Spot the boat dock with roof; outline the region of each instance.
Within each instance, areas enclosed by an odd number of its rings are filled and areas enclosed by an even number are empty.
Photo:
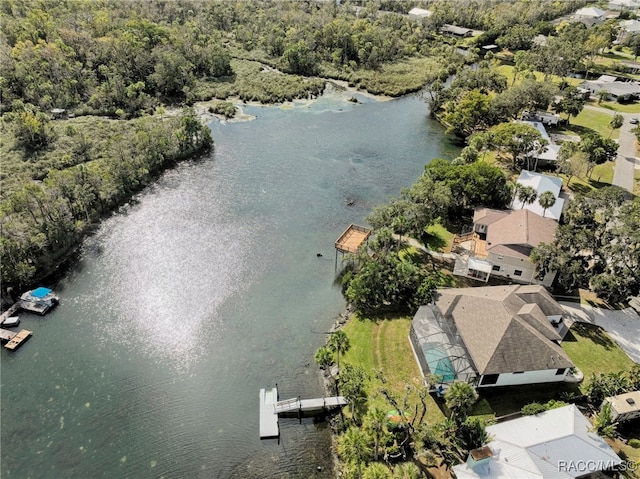
[[[39,287],[23,294],[18,302],[23,310],[43,315],[58,304],[59,298],[52,290],[44,287]]]
[[[313,416],[347,405],[348,401],[342,396],[327,397],[308,399],[293,398],[288,400],[278,401],[279,395],[277,386],[271,389],[260,389],[260,438],[262,439],[279,437],[279,429],[278,420],[279,416],[288,417],[297,417],[299,418]]]

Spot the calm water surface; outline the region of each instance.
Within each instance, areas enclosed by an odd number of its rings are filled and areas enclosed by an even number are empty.
[[[169,172],[125,209],[104,222],[97,234],[85,242],[80,261],[55,288],[62,298],[60,307],[43,318],[22,314],[22,325],[35,334],[16,354],[1,350],[1,472],[3,478],[182,478],[239,478],[332,477],[328,430],[312,421],[281,420],[281,442],[258,439],[258,389],[279,384],[281,398],[322,395],[313,352],[326,341],[324,334],[345,305],[334,284],[334,241],[350,222],[361,222],[370,209],[410,184],[433,156],[454,157],[457,151],[442,136],[442,128],[427,117],[425,104],[413,97],[387,102],[364,101],[354,106],[334,92],[310,105],[299,103],[293,109],[245,107],[257,120],[243,123],[210,123],[217,146],[213,156],[184,164]]]

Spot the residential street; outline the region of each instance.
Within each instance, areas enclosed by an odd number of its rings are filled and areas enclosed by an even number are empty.
[[[640,159],[636,158],[635,143],[635,136],[630,130],[635,127],[628,121],[632,118],[640,118],[640,114],[622,113],[625,121],[620,129],[618,156],[616,160],[613,180],[612,184],[623,188],[633,193],[635,168],[640,168]],[[585,108],[595,110],[612,115],[616,113],[611,110],[590,105],[586,105]]]

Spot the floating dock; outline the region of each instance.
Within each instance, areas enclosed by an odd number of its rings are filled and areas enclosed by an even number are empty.
[[[22,330],[16,334],[15,332],[0,328],[0,339],[7,342],[4,347],[12,351],[16,349],[31,336],[32,332],[27,330]]]
[[[308,399],[293,398],[288,400],[278,401],[278,392],[277,387],[270,389],[260,389],[260,438],[275,438],[279,437],[279,429],[278,420],[279,416],[288,417],[296,417],[300,418],[309,416],[313,416],[324,412],[347,405],[348,401],[342,396],[327,397]]]
[[[275,438],[279,437],[278,415],[274,411],[274,404],[276,404],[278,399],[278,391],[276,387],[269,390],[263,389],[260,390],[260,438]]]

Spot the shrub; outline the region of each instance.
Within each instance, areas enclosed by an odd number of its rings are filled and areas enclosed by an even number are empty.
[[[640,439],[636,439],[635,438],[628,440],[628,445],[636,449],[640,448]]]
[[[533,402],[526,405],[522,407],[521,412],[524,416],[534,415],[538,414],[547,410],[546,406],[537,402]]]

